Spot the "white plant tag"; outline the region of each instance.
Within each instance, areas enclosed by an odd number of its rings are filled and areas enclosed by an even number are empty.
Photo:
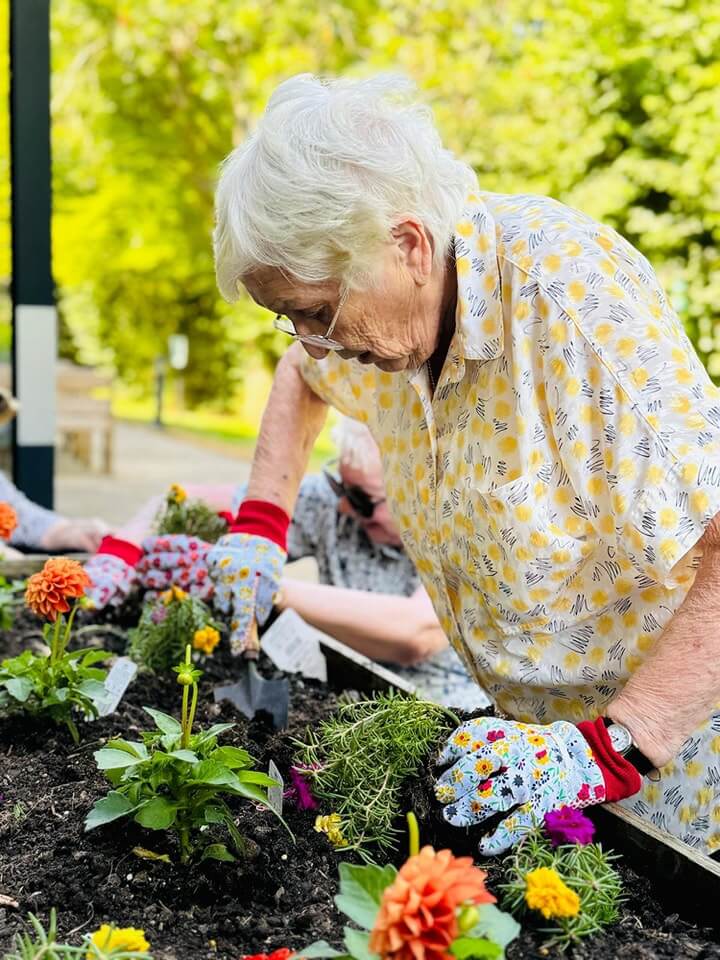
[[[327,682],[327,661],[321,650],[319,639],[320,634],[310,626],[293,610],[285,610],[265,633],[261,639],[261,647],[280,670],[289,673],[298,673],[307,678]]]
[[[284,783],[283,778],[273,760],[271,759],[269,763],[268,772],[268,776],[277,781],[278,781],[278,786],[268,788],[268,803],[278,816],[282,816],[284,795]]]
[[[105,680],[105,696],[99,708],[99,716],[104,717],[110,715],[115,711],[127,688],[136,675],[138,668],[136,663],[127,657],[120,657],[113,664]]]

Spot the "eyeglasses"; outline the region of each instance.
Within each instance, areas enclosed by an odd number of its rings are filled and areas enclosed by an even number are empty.
[[[368,493],[360,487],[355,485],[347,485],[329,468],[339,461],[335,460],[323,468],[323,473],[331,488],[338,498],[346,498],[354,512],[365,519],[371,519],[377,507],[386,501],[384,497],[376,501],[372,500]]]
[[[337,322],[339,314],[347,298],[349,292],[347,288],[341,295],[337,309],[325,335],[302,335],[297,333],[294,322],[289,318],[281,314],[276,315],[273,324],[274,328],[290,336],[295,340],[308,345],[331,351],[338,351],[346,349],[344,345],[330,338]]]

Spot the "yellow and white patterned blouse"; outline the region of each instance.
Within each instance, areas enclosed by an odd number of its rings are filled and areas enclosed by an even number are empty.
[[[691,586],[698,555],[695,547],[709,521],[720,509],[720,392],[709,379],[647,260],[615,231],[549,198],[482,193],[471,196],[454,239],[458,280],[458,324],[434,397],[430,395],[426,369],[390,375],[331,355],[319,362],[306,357],[302,373],[313,390],[336,408],[367,423],[381,448],[388,499],[406,548],[417,567],[446,632],[473,675],[506,714],[524,721],[579,720],[598,715],[647,655]]]

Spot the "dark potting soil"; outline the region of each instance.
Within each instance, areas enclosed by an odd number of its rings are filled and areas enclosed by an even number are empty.
[[[108,738],[120,735],[134,739],[151,724],[141,708],[146,705],[178,715],[180,690],[173,678],[142,674],[132,683],[115,715],[82,726],[79,746],[64,729],[18,718],[0,721],[0,894],[19,906],[0,906],[0,952],[8,949],[29,911],[47,920],[51,907],[57,907],[60,939],[75,942],[105,921],[144,929],[157,960],[237,960],[244,954],[270,951],[283,946],[298,949],[319,938],[339,946],[344,921],[334,906],[339,858],[322,835],[313,830],[315,812],[300,812],[288,801],[283,811],[294,840],[270,812],[246,802],[234,804],[239,830],[251,842],[251,860],[180,867],[173,839],[122,820],[88,834],[83,832],[84,818],[95,800],[107,792],[107,782],[97,771],[91,754]],[[620,922],[605,933],[569,950],[567,956],[581,960],[709,960],[720,957],[719,937],[667,912],[649,893],[647,880],[621,865],[627,897]],[[322,684],[291,678],[290,727],[278,734],[266,716],[248,722],[227,703],[213,704],[211,687],[239,672],[239,664],[220,648],[206,663],[200,689],[197,723],[236,722],[221,742],[246,747],[264,770],[272,758],[285,777],[293,758],[292,737],[299,737],[337,707],[338,696]],[[423,841],[471,853],[476,839],[446,826],[428,801],[429,774],[425,772],[409,790],[408,801],[420,816]],[[13,630],[0,637],[0,660],[41,639],[39,623],[24,613]],[[545,947],[543,935],[528,926],[508,951],[509,960],[560,956],[558,949]],[[100,642],[108,649],[123,651],[122,635],[117,626],[84,632],[83,643]],[[490,861],[488,868],[491,890],[502,880],[502,861]],[[169,855],[171,863],[136,856],[134,846]]]

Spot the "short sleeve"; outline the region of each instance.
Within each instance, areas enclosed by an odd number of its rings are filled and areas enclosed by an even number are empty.
[[[334,353],[330,353],[322,360],[315,360],[305,353],[300,368],[304,380],[312,390],[328,404],[341,413],[365,423],[369,422],[369,413],[372,408],[375,385],[375,372],[362,367],[356,362],[349,360],[343,360]]]
[[[711,383],[679,321],[666,302],[648,263],[638,253],[634,281],[621,285],[613,279],[613,262],[608,260],[604,284],[601,270],[577,268],[569,282],[539,290],[537,308],[544,321],[539,347],[543,358],[544,388],[549,422],[566,478],[575,491],[574,514],[624,551],[639,571],[668,587],[687,580],[688,555],[720,508],[720,391]]]

